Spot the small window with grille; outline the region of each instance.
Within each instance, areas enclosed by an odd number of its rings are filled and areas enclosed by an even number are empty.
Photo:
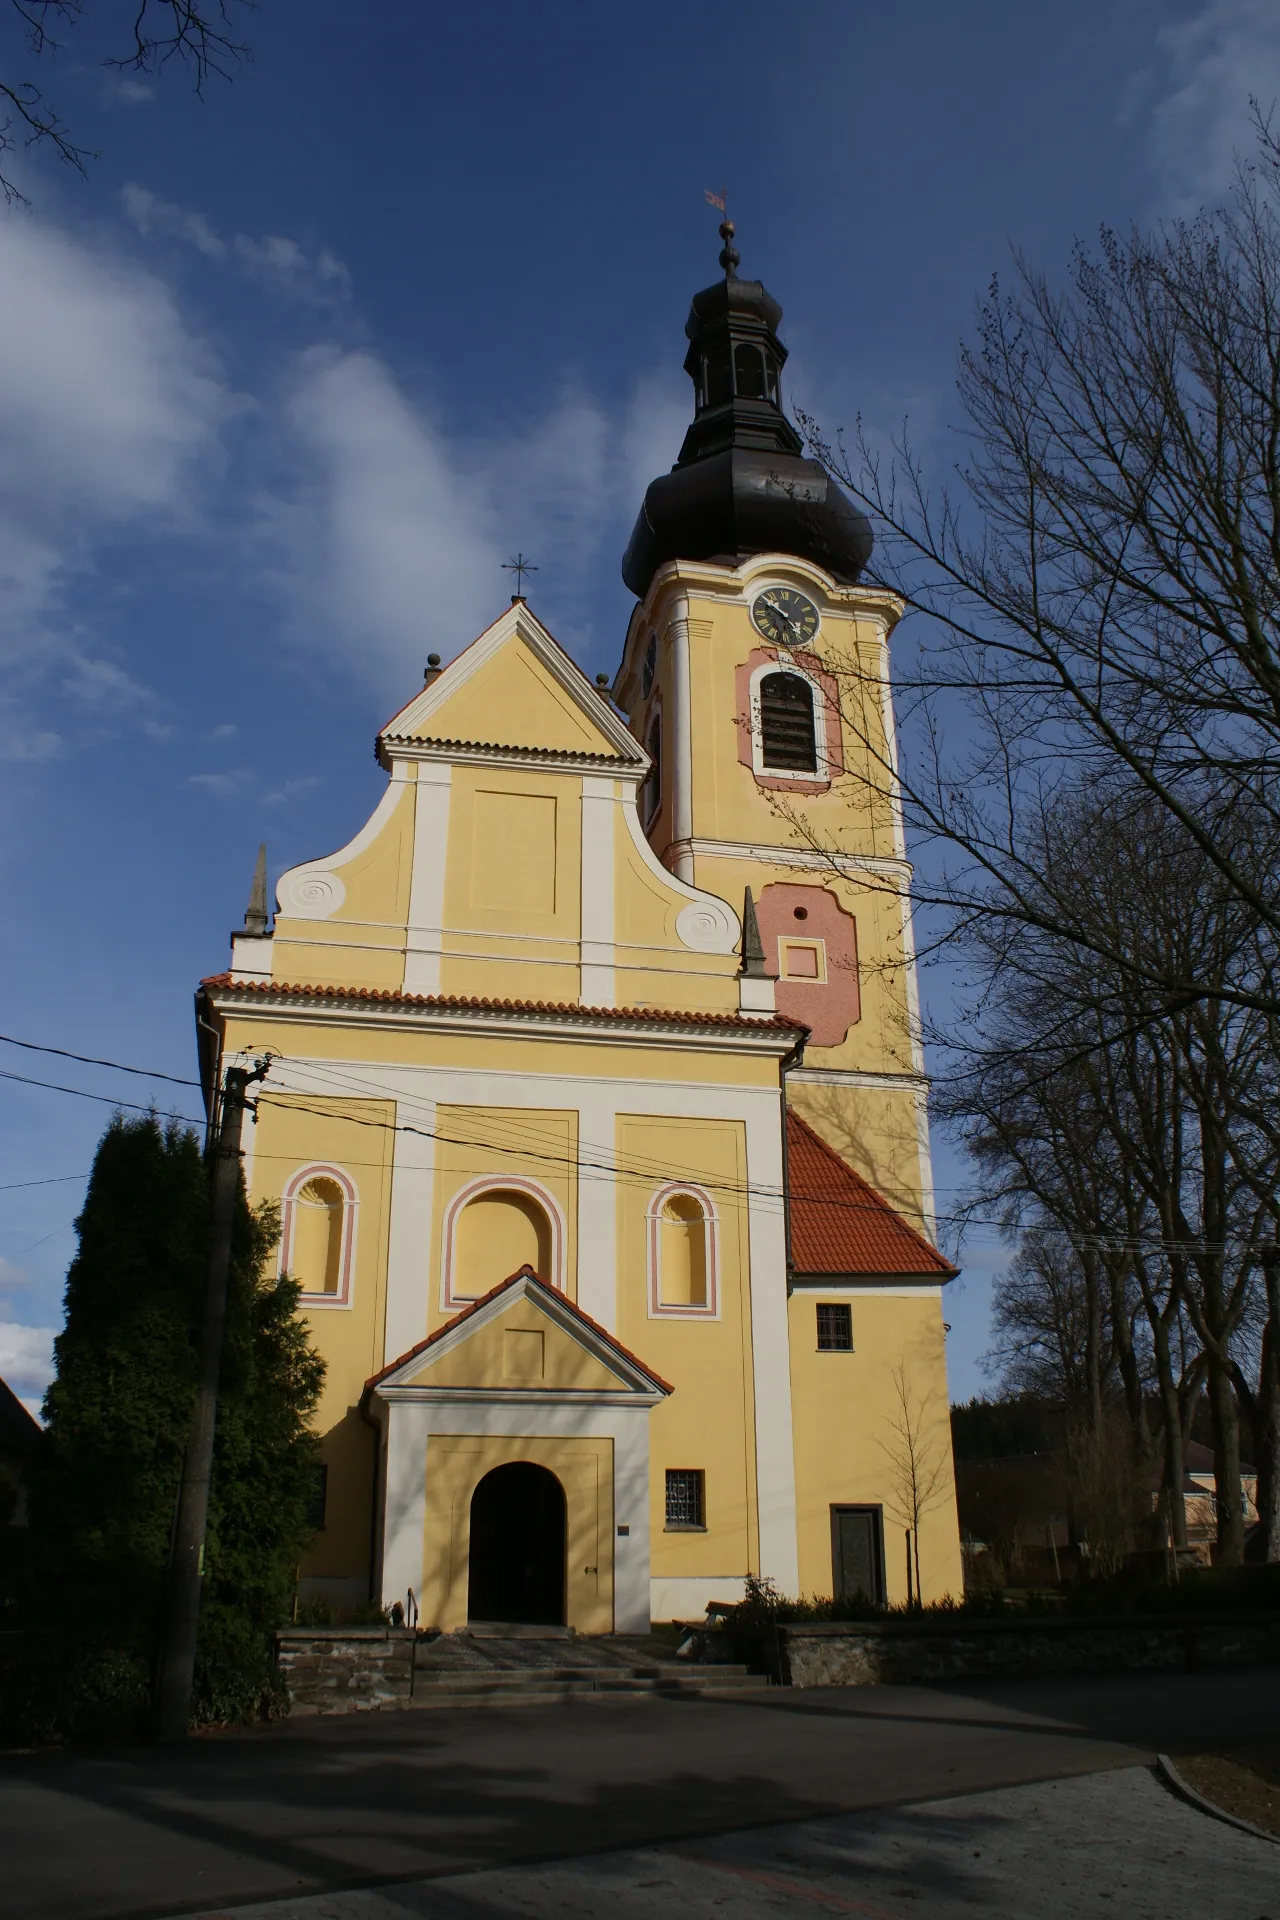
[[[702,1469],[667,1469],[665,1479],[665,1530],[705,1530],[705,1475]]]
[[[819,1351],[853,1351],[853,1345],[851,1305],[844,1303],[818,1303],[817,1308],[817,1346]]]
[[[759,685],[761,760],[763,768],[812,773],[818,770],[817,743],[814,706],[814,689],[808,680],[795,673],[778,671],[765,674]]]

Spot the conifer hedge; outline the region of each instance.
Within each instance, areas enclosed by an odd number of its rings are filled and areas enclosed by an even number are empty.
[[[163,1616],[172,1528],[195,1389],[210,1228],[210,1182],[199,1144],[188,1128],[151,1117],[112,1120],[95,1158],[66,1287],[66,1325],[55,1344],[56,1376],[44,1400],[46,1435],[31,1477],[30,1528],[23,1565],[11,1586],[7,1649],[0,1652],[0,1739],[30,1741],[126,1737],[147,1732],[156,1655]],[[273,1670],[272,1631],[289,1616],[299,1555],[307,1540],[317,1446],[311,1427],[324,1369],[296,1312],[298,1286],[272,1271],[278,1221],[272,1207],[250,1210],[242,1186],[233,1247],[202,1593],[194,1717],[200,1723],[238,1721],[285,1707]]]

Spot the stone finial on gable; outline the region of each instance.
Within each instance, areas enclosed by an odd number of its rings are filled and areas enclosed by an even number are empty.
[[[776,1013],[775,981],[767,972],[764,950],[752,893],[749,887],[745,889],[742,922],[741,957],[739,971],[739,1009],[741,1013],[767,1016]]]
[[[270,982],[272,975],[272,937],[267,897],[266,845],[262,843],[259,848],[251,890],[242,928],[234,931],[231,936],[232,955],[231,978],[237,981]]]
[[[266,886],[266,844],[260,843],[250,895],[244,918],[243,933],[256,937],[267,935],[269,921],[268,916]]]

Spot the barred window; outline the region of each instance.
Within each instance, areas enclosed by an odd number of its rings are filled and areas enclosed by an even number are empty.
[[[702,1469],[667,1469],[666,1478],[665,1526],[667,1530],[692,1530],[705,1528],[705,1475]]]
[[[819,1303],[817,1307],[817,1346],[819,1351],[851,1351],[853,1346],[851,1305],[844,1303]]]
[[[793,673],[779,671],[766,674],[759,684],[761,743],[761,760],[764,768],[775,768],[798,772],[816,772],[818,767],[813,688],[807,680]]]

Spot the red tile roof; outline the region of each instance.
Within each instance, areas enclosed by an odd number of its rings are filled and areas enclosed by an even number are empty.
[[[557,1289],[550,1287],[526,1264],[458,1313],[427,1337],[365,1381],[364,1392],[368,1393],[387,1377],[409,1361],[425,1352],[474,1315],[482,1308],[521,1279],[530,1281],[650,1380],[661,1392],[670,1393],[674,1388],[597,1322]]]
[[[934,1280],[953,1278],[958,1271],[795,1112],[787,1111],[788,1169],[792,1263],[796,1274],[900,1276]]]
[[[804,1026],[781,1015],[751,1019],[738,1013],[717,1013],[646,1007],[612,1008],[586,1007],[573,1003],[555,1003],[463,996],[421,995],[395,990],[346,987],[312,983],[261,982],[235,979],[229,971],[202,979],[200,986],[259,996],[308,995],[330,999],[434,1008],[446,1010],[508,1012],[529,1015],[546,1014],[633,1023],[639,1021],[681,1026],[730,1027],[745,1031],[783,1029],[798,1034],[808,1031]]]

